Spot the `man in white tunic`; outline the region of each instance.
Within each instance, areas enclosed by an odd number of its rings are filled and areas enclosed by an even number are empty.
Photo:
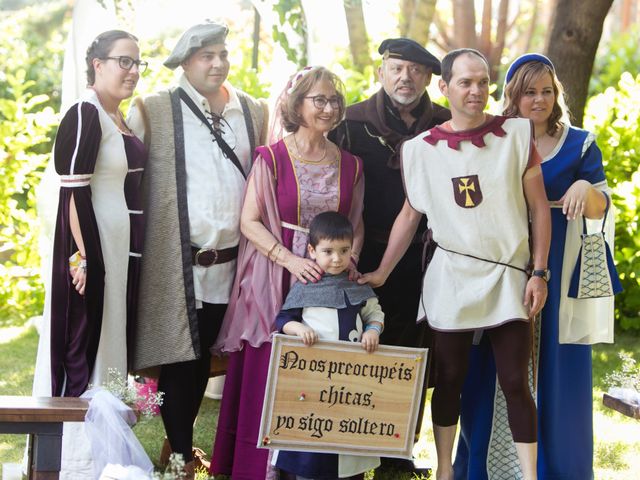
[[[130,126],[149,146],[149,168],[145,173],[145,196],[149,213],[146,224],[144,250],[150,256],[142,262],[138,324],[135,331],[133,370],[159,376],[159,390],[165,393],[161,413],[171,450],[184,456],[188,475],[193,473],[192,441],[193,426],[208,380],[210,368],[209,348],[217,337],[228,303],[235,270],[238,247],[240,213],[245,180],[250,169],[253,149],[265,141],[268,116],[265,104],[236,89],[226,80],[230,67],[225,41],[228,30],[224,24],[209,22],[190,27],[182,36],[164,64],[171,69],[182,67],[183,71],[177,86],[136,101],[130,114]]]
[[[550,216],[540,168],[540,158],[533,143],[532,128],[528,120],[489,116],[483,112],[488,98],[489,80],[488,63],[481,53],[471,49],[459,49],[449,53],[442,61],[441,91],[449,100],[453,119],[405,143],[402,149],[402,166],[407,200],[393,227],[388,247],[378,269],[362,279],[376,285],[383,283],[408,246],[423,213],[427,216],[436,247],[424,278],[419,320],[426,319],[435,331],[435,387],[432,399],[432,413],[438,461],[436,480],[453,480],[452,452],[459,412],[460,396],[474,334],[482,330],[490,339],[496,360],[499,381],[507,399],[509,422],[525,479],[536,479],[536,410],[528,385],[528,361],[531,350],[531,320],[542,308],[546,299],[547,260],[550,238]]]

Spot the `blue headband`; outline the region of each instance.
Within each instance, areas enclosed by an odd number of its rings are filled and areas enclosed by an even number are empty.
[[[505,85],[509,83],[513,77],[516,71],[524,64],[530,62],[540,62],[547,65],[555,72],[555,68],[553,64],[549,58],[541,54],[533,53],[528,53],[522,55],[515,60],[513,62],[509,67],[506,74],[505,79]]]

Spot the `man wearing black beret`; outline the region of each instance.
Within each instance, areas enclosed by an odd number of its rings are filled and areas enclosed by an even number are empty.
[[[365,183],[364,210],[365,238],[358,265],[360,272],[373,271],[378,267],[387,245],[390,230],[405,201],[405,196],[399,165],[400,143],[451,118],[449,110],[431,102],[426,90],[433,73],[440,75],[440,61],[417,42],[407,38],[385,39],[378,49],[383,61],[377,72],[382,88],[371,98],[347,108],[345,120],[330,134],[330,138],[341,147],[362,158],[364,163]],[[422,236],[428,226],[424,217],[413,242],[384,285],[375,290],[385,314],[385,329],[379,342],[383,344],[416,347],[423,346],[425,322],[416,326],[417,313],[421,290]],[[413,465],[408,462],[404,465],[393,462],[393,467],[414,471]],[[390,465],[383,458],[383,466]]]

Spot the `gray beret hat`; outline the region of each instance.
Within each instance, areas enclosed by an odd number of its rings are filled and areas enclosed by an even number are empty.
[[[211,21],[207,21],[203,23],[191,27],[183,33],[170,55],[165,61],[164,65],[172,70],[178,67],[182,62],[186,60],[197,50],[205,46],[215,44],[224,43],[228,32],[228,27],[223,24]]]

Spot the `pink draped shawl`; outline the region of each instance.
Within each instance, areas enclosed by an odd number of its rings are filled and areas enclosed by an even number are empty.
[[[242,350],[244,341],[256,348],[269,341],[275,329],[274,320],[280,310],[287,292],[284,285],[290,285],[295,279],[288,281],[290,276],[288,271],[268,259],[245,237],[241,235],[236,275],[224,321],[217,339],[211,350],[215,354]],[[270,147],[276,158],[270,158],[269,148],[261,147],[256,150],[256,159],[246,184],[253,182],[262,223],[284,247],[291,248],[291,235],[283,235],[279,209],[278,186],[278,175],[274,175],[275,165],[289,165],[289,160],[283,140]],[[362,173],[362,160],[341,149],[340,170],[340,211],[350,218],[355,232],[362,221],[362,213],[364,189],[364,179]],[[344,191],[347,187],[352,189],[348,194]],[[349,204],[344,203],[350,198]]]

